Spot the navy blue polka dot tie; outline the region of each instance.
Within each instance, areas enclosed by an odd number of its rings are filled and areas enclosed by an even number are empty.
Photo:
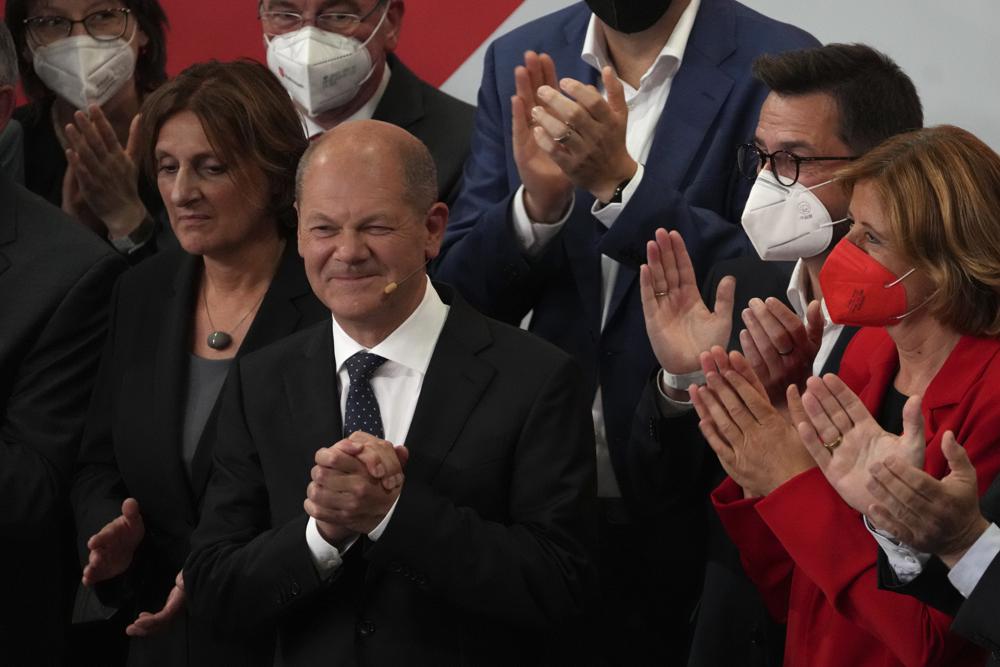
[[[350,380],[344,416],[344,433],[345,437],[356,431],[363,431],[379,438],[385,437],[378,403],[369,381],[373,373],[387,360],[382,357],[362,350],[346,360],[345,364]]]

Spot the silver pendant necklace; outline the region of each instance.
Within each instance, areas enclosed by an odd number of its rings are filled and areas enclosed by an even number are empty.
[[[202,276],[202,297],[204,302],[206,315],[212,330],[209,334],[206,341],[209,348],[218,351],[226,350],[233,344],[233,337],[231,333],[217,329],[212,321],[207,298],[207,275]],[[261,304],[269,289],[269,284],[265,288],[257,301],[234,326],[231,331],[235,333],[247,319]],[[278,252],[273,264],[272,278],[284,253],[285,241],[281,240],[278,246]]]

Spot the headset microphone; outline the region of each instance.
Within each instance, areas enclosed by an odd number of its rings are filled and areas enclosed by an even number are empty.
[[[432,260],[432,258],[428,258],[425,263],[409,274],[405,276],[397,282],[396,280],[389,283],[384,287],[383,291],[386,296],[392,293],[404,282],[423,270]]]

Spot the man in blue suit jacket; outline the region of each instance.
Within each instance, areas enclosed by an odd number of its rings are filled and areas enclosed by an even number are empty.
[[[766,89],[750,75],[750,63],[760,54],[818,45],[809,34],[758,14],[732,0],[587,0],[521,27],[493,43],[487,51],[472,148],[435,277],[455,285],[475,306],[493,317],[515,323],[531,313],[530,329],[578,358],[595,397],[594,414],[598,448],[599,494],[605,497],[602,532],[605,625],[619,647],[612,660],[622,661],[621,646],[634,646],[636,659],[657,654],[674,661],[678,642],[664,641],[665,606],[675,614],[668,620],[683,626],[697,573],[679,578],[673,600],[639,599],[645,591],[658,589],[650,577],[698,566],[694,553],[653,529],[657,519],[632,499],[623,470],[623,453],[636,405],[656,363],[644,331],[637,277],[647,243],[660,225],[681,231],[696,268],[744,253],[749,246],[737,223],[750,187],[735,170],[736,146],[750,139]]]

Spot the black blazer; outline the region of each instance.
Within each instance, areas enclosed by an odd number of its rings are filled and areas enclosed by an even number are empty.
[[[181,438],[196,291],[202,265],[201,260],[178,249],[159,254],[126,274],[117,286],[109,335],[90,411],[72,491],[81,561],[87,561],[86,540],[121,513],[121,501],[130,496],[137,498],[147,532],[126,581],[97,588],[105,601],[123,604],[121,588],[132,601],[132,613],[160,610],[188,554],[190,535],[198,521],[215,439],[216,409],[207,421],[196,452],[190,482],[181,459]],[[293,240],[289,241],[278,269],[236,357],[240,357],[330,316],[328,311],[312,294]],[[208,660],[198,652],[211,647],[211,642],[192,635],[189,642],[184,633],[185,620],[175,623],[168,638],[132,640],[130,648],[130,664],[162,663],[167,655],[174,664],[186,664],[186,652],[194,665]]]
[[[475,108],[470,105],[447,94],[421,80],[395,56],[391,54],[387,57],[391,76],[383,96],[373,113],[373,119],[391,123],[403,128],[421,140],[429,149],[436,165],[440,200],[450,205],[454,202],[461,184],[462,169],[469,152]]]
[[[64,214],[0,173],[0,509],[0,569],[5,573],[0,582],[0,663],[19,664],[57,663],[73,589],[72,559],[61,558],[69,547],[66,496],[107,324],[107,308],[115,278],[127,267],[119,256]]]
[[[628,459],[628,473],[643,505],[663,517],[663,531],[690,536],[691,550],[702,559],[691,568],[703,580],[694,620],[688,667],[713,667],[727,663],[764,667],[780,667],[783,660],[785,629],[771,618],[755,586],[744,573],[737,548],[728,537],[709,501],[709,495],[726,475],[698,429],[698,420],[693,411],[677,417],[661,413],[655,377],[647,383],[633,426]],[[740,349],[738,333],[742,326],[741,313],[751,298],[777,297],[788,306],[787,289],[795,264],[787,262],[766,262],[752,255],[716,263],[710,270],[701,292],[706,303],[712,309],[719,282],[728,274],[736,278],[732,331],[727,350]],[[837,372],[843,351],[858,328],[845,326],[824,366],[823,372]],[[700,519],[692,531],[689,513],[698,512]]]
[[[879,587],[915,597],[925,603],[955,617],[951,630],[992,651],[989,666],[1000,666],[1000,596],[1000,557],[994,559],[969,597],[965,599],[947,578],[948,569],[936,556],[930,559],[921,574],[908,584],[901,583],[892,569],[884,552],[879,548],[878,553]],[[996,478],[980,500],[981,510],[986,518],[993,522],[1000,522],[1000,478]]]
[[[62,206],[62,187],[67,165],[65,154],[53,127],[52,120],[53,97],[42,100],[29,103],[15,109],[14,118],[19,121],[23,129],[23,166],[25,186],[57,207]],[[148,242],[125,258],[133,266],[161,250],[177,247],[177,242],[170,227],[163,203],[155,184],[141,175],[138,179],[139,197],[154,220],[155,233]]]
[[[330,581],[320,580],[305,541],[307,518],[302,505],[316,450],[342,439],[330,325],[325,322],[240,361],[224,391],[215,467],[184,575],[196,609],[224,632],[244,635],[277,626],[283,664],[451,665],[532,664],[547,660],[546,650],[557,646],[562,656],[576,647],[565,640],[595,589],[590,554],[594,528],[595,464],[589,393],[569,357],[529,334],[479,315],[445,288],[438,289],[452,306],[428,368],[406,443],[411,452],[401,496],[386,530],[377,544],[361,537]]]

